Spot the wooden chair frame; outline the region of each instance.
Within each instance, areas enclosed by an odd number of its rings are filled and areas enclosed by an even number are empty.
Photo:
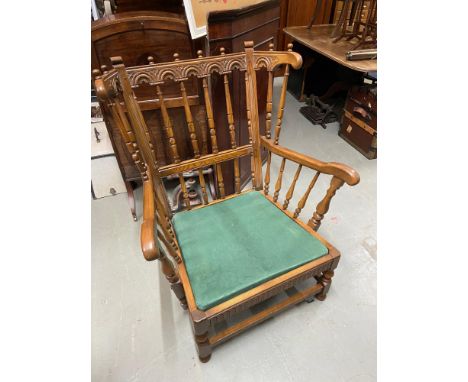
[[[176,53],[174,62],[155,64],[149,58],[150,64],[145,66],[125,68],[120,58],[112,58],[113,69],[103,75],[97,75],[95,81],[98,96],[106,103],[139,170],[143,181],[143,199],[144,209],[141,230],[141,248],[146,260],[160,259],[163,272],[184,309],[188,309],[200,361],[205,362],[210,359],[212,348],[243,331],[298,303],[312,298],[325,299],[341,254],[327,241],[316,233],[336,191],[345,183],[351,186],[359,183],[359,174],[344,164],[323,162],[280,146],[279,141],[283,117],[289,67],[298,68],[302,65],[302,56],[291,51],[291,45],[288,52],[269,51],[254,52],[253,42],[245,42],[245,52],[225,54],[223,48],[219,56],[203,58],[200,51],[198,59],[179,60]],[[250,156],[252,165],[252,187],[263,194],[274,205],[308,232],[322,242],[328,249],[328,254],[273,279],[204,311],[197,308],[173,225],[162,179],[173,174],[178,175],[184,195],[184,201],[188,201],[183,172],[190,170],[198,171],[201,188],[206,190],[202,169],[210,166],[214,166],[219,193],[218,199],[209,203],[204,190],[204,205],[194,208],[203,208],[230,198],[234,198],[241,194],[238,161],[243,156]],[[144,119],[132,89],[144,83],[157,85],[162,118],[168,144],[172,153],[173,163],[163,166],[158,165],[155,154]],[[194,155],[193,159],[181,161],[178,155],[173,126],[165,105],[164,95],[158,87],[168,80],[179,83]],[[191,76],[195,76],[202,81],[211,148],[211,153],[201,153],[189,104],[185,95],[184,84]],[[235,140],[234,125],[229,86],[229,74],[234,70],[239,70],[245,74],[247,115],[250,138],[249,144],[238,146]],[[218,151],[208,78],[215,72],[224,77],[226,101],[226,111],[231,137],[231,149]],[[286,299],[267,308],[217,333],[210,335],[210,327],[269,298],[292,288],[300,281],[314,277],[317,283],[301,291],[297,290]],[[330,186],[307,224],[300,220],[299,216],[320,174],[331,175]],[[261,136],[259,130],[256,78],[256,71],[263,68],[268,71],[267,111],[265,136]],[[289,203],[293,195],[302,167],[314,170],[315,175],[294,211],[288,211]],[[276,67],[285,65],[284,76],[273,137],[271,136],[272,122],[273,74]],[[236,181],[236,194],[225,196],[220,163],[233,162]],[[295,162],[297,169],[282,205],[278,200],[286,161]],[[272,154],[283,159],[272,196],[269,192]],[[267,150],[268,154],[265,174],[262,173],[261,150]],[[186,203],[187,209],[191,208],[190,203]]]

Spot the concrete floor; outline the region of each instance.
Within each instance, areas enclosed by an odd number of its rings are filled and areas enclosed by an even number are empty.
[[[298,111],[302,105],[288,93],[280,144],[324,161],[344,162],[360,172],[361,182],[356,187],[343,186],[337,193],[319,232],[342,252],[342,257],[327,298],[324,302],[302,303],[214,349],[212,359],[204,365],[198,361],[189,322],[186,311],[182,310],[159,269],[158,262],[145,262],[139,247],[139,232],[141,217],[141,188],[136,192],[140,222],[132,222],[125,194],[92,201],[92,382],[117,381],[279,381],[368,382],[376,379],[376,160],[370,161],[337,136],[338,123],[330,124],[326,130],[307,121]],[[324,194],[328,183],[325,176],[319,179],[301,216],[308,220],[316,203]],[[295,206],[312,175],[304,171],[296,187],[296,196],[289,205]],[[291,162],[287,162],[282,185],[289,185],[296,169]],[[280,160],[273,156],[272,164],[273,186],[275,181]],[[280,89],[275,85],[275,94]]]

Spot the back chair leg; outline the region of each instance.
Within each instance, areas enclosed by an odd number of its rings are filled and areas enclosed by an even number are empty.
[[[332,278],[334,275],[334,271],[330,270],[329,270],[322,272],[322,276],[318,277],[318,283],[320,283],[323,287],[322,291],[318,294],[317,293],[316,298],[320,301],[324,301],[330,288],[331,284]]]
[[[181,283],[178,275],[175,270],[173,265],[164,254],[160,251],[161,255],[160,257],[161,267],[162,271],[167,279],[171,285],[171,288],[176,296],[178,298],[183,309],[187,309],[187,303],[185,293],[183,287]]]

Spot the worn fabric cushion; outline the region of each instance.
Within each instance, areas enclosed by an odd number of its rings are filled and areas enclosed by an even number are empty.
[[[176,233],[197,306],[201,310],[206,310],[256,286],[324,255],[328,253],[328,249],[318,240],[287,216],[257,191],[252,191],[207,207],[179,213],[174,216],[173,221]]]

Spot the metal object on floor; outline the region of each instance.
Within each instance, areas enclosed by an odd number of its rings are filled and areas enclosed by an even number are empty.
[[[169,196],[168,198],[170,207],[172,212],[178,212],[184,209],[184,205],[183,192],[177,176],[169,176],[165,182],[165,186]],[[198,173],[191,171],[183,173],[183,177],[186,179],[187,195],[189,199],[191,207],[194,207],[203,204],[203,199],[201,186],[198,179]],[[203,175],[208,178],[206,181],[206,189],[209,200],[214,200],[213,196],[215,193],[212,176],[213,176],[213,169],[211,167],[203,169]]]
[[[311,122],[316,125],[321,125],[323,129],[326,129],[326,124],[329,123],[335,122],[339,119],[336,113],[335,113],[333,105],[329,105],[323,102],[315,95],[310,95],[312,97],[306,98],[306,102],[307,106],[301,107],[299,111]]]

